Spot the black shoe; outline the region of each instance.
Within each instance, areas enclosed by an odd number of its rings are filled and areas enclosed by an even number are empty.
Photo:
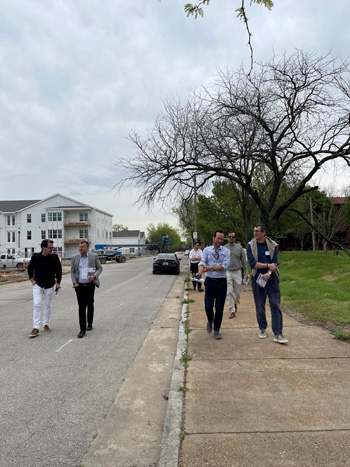
[[[201,288],[198,289],[199,292],[203,292],[203,289]]]
[[[86,329],[88,331],[92,331],[93,328],[92,325],[88,325]]]
[[[83,338],[85,336],[86,332],[82,330],[80,330],[80,332],[78,334],[78,338]]]
[[[207,324],[206,328],[208,333],[211,333],[212,332],[213,322],[207,322]]]

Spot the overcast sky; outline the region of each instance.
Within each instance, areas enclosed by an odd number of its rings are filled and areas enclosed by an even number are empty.
[[[156,208],[152,216],[132,205],[140,195],[125,187],[120,194],[112,188],[123,175],[117,165],[119,157],[133,157],[135,150],[127,138],[131,128],[142,132],[152,128],[154,116],[161,110],[163,102],[174,95],[186,96],[191,89],[196,89],[214,79],[218,69],[238,68],[243,60],[249,68],[250,58],[244,24],[236,18],[235,10],[240,4],[235,0],[213,0],[204,10],[204,18],[187,18],[182,9],[187,0],[0,0],[0,199],[42,199],[58,192],[113,214],[113,222],[144,231],[149,223],[168,222],[175,227],[178,220]],[[275,7],[270,11],[259,5],[247,6],[256,61],[267,59],[274,53],[293,53],[293,47],[323,53],[331,50],[347,59],[350,46],[350,0],[275,0]],[[323,179],[320,183],[329,184],[329,180]]]

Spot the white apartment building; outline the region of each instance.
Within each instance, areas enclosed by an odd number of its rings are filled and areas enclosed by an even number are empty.
[[[43,239],[53,239],[56,253],[61,254],[63,258],[69,258],[78,251],[78,245],[81,240],[87,240],[93,249],[95,244],[106,243],[112,243],[112,215],[106,212],[57,193],[43,200],[18,200],[0,201],[0,253],[16,253],[29,258],[33,252],[41,251],[40,244]]]
[[[137,254],[141,253],[143,254],[147,251],[147,247],[145,247],[146,239],[145,233],[139,230],[124,230],[116,232],[114,231],[112,235],[112,246],[122,247],[122,254]]]

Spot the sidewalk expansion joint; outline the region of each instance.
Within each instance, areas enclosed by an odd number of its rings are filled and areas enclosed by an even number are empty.
[[[211,431],[201,432],[190,432],[186,431],[186,437],[191,436],[205,435],[203,436],[212,435],[237,435],[266,434],[289,433],[319,433],[350,432],[350,428],[340,428],[338,429],[317,429],[311,430],[313,429],[297,430],[274,430],[252,431],[215,431],[209,432]]]

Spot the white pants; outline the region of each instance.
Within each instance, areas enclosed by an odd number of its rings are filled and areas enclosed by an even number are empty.
[[[52,303],[52,299],[54,287],[46,289],[39,287],[37,284],[33,286],[33,328],[40,329],[40,321],[42,300],[44,296],[44,315],[43,326],[48,325],[50,321],[51,315]]]
[[[226,271],[227,277],[227,301],[229,308],[229,313],[235,312],[235,304],[240,303],[240,299],[242,279],[242,273],[240,269],[239,270],[231,271]]]

